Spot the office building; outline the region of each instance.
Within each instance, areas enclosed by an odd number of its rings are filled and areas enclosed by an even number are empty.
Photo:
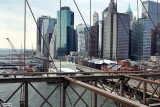
[[[97,25],[98,23],[97,27],[97,31],[98,41],[98,57],[101,58],[102,58],[102,54],[103,50],[102,44],[103,38],[102,40],[103,28],[103,20],[99,20],[101,21],[98,21]]]
[[[89,51],[88,48],[89,44],[88,43],[90,42],[87,41],[88,39],[87,35],[89,35],[85,32],[88,32],[86,28],[87,28],[88,27],[90,26],[88,24],[87,27],[86,26],[85,24],[80,24],[76,26],[76,30],[77,40],[77,53],[78,51],[80,56],[88,57],[89,53],[87,52]]]
[[[129,58],[129,40],[130,22],[130,16],[128,14],[120,13],[116,13],[116,3],[115,5],[114,0],[111,0],[111,3],[109,4],[108,11],[107,15],[104,20],[104,25],[103,46],[103,58],[111,59],[112,60],[121,59],[125,59]]]
[[[133,22],[132,26],[131,41],[131,45],[130,49],[131,47],[131,52],[130,59],[133,60],[140,60],[141,59],[142,51],[142,47],[143,33],[143,21],[140,17],[139,19]]]
[[[134,20],[133,19],[133,13],[131,9],[130,5],[129,3],[128,8],[126,14],[128,14],[130,17],[130,21]]]
[[[57,22],[57,20],[48,16],[42,16],[41,18],[40,16],[37,20],[38,27],[37,32],[37,53],[39,57],[42,57],[48,59],[50,46],[49,46],[52,36],[55,25]]]
[[[160,10],[159,6],[160,8],[160,3],[158,3],[154,1],[146,0],[148,1],[143,1],[143,3],[145,7],[145,9],[142,5],[142,18],[146,18],[150,19],[150,16],[152,20],[155,25],[156,25],[159,20],[160,20],[160,16],[159,11],[160,13],[159,8]],[[158,8],[158,12],[157,10]]]
[[[97,24],[95,23],[99,21],[99,14],[95,11],[94,10],[93,19],[93,26],[94,26]]]
[[[57,28],[57,24],[56,24],[54,29],[50,43],[50,54],[52,58],[55,58],[56,44],[56,40]],[[51,58],[50,59],[51,61]]]
[[[159,34],[160,30],[159,31],[160,27],[160,23],[158,23],[155,29],[152,29],[151,34],[151,56],[156,56],[160,55],[160,32]]]
[[[98,57],[98,37],[97,30],[97,26],[92,26],[88,29],[90,30],[90,34],[88,35],[90,35],[89,44],[89,56],[92,57]]]
[[[74,12],[71,11],[70,8],[65,6],[66,7],[61,7],[61,11],[58,11],[57,14],[57,28],[56,43],[56,57],[59,58],[61,57],[59,56],[62,56],[69,55],[71,51],[75,51],[75,42],[74,38],[75,40],[74,27]]]

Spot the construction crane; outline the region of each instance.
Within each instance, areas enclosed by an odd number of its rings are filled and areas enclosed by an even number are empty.
[[[14,52],[18,57],[19,61],[20,61],[19,64],[22,65],[25,63],[22,61],[21,54],[18,53],[13,44],[10,40],[9,38],[6,38],[8,41]]]
[[[18,57],[19,63],[19,65],[24,66],[24,70],[28,72],[34,72],[34,70],[30,67],[26,67],[24,61],[22,59],[22,55],[18,53],[13,44],[10,40],[9,38],[6,38],[8,41],[14,52]],[[24,54],[25,54],[25,53],[24,52]],[[24,59],[25,61],[25,58]]]

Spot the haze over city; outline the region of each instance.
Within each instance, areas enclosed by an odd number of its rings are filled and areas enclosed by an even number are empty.
[[[0,44],[0,48],[11,48],[6,38],[10,38],[15,47],[20,49],[22,47],[23,49],[24,33],[24,7],[24,1],[20,0],[13,0],[15,1],[7,0],[0,0],[0,8],[1,6],[0,15],[0,38],[1,42]],[[60,4],[58,0],[37,0],[31,1],[33,0],[27,0],[30,4],[36,19],[41,16],[44,15],[49,16],[53,18],[57,18],[57,12],[60,8],[59,6]],[[26,28],[27,26],[26,41],[26,47],[27,49],[31,49],[33,45],[34,50],[36,47],[36,25],[33,19],[29,10],[28,5],[27,7],[27,21]],[[76,0],[77,3],[87,24],[90,24],[90,11],[89,7],[90,5],[90,1],[88,0]],[[131,7],[131,8],[133,12],[134,16],[137,16],[136,9],[136,1],[134,0],[122,0],[117,0],[118,6],[118,12],[126,13],[127,9],[129,3]],[[101,14],[103,10],[107,7],[110,1],[111,0],[102,0],[98,1],[96,0],[92,0],[92,10],[91,8],[92,14],[92,20],[94,11],[97,11],[101,19],[102,14]],[[74,24],[75,22],[74,27],[83,22],[72,0],[65,2],[65,0],[62,0],[62,6],[69,6],[74,13],[75,17]],[[141,13],[141,4],[139,1],[140,6],[139,7]]]

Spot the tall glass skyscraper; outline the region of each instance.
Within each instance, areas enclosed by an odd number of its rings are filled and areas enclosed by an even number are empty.
[[[37,56],[43,59],[43,68],[44,72],[47,72],[48,71],[49,63],[49,55],[50,43],[52,36],[55,25],[57,22],[57,20],[49,17],[50,16],[41,16],[43,17],[39,17],[37,21],[38,25],[37,34]]]
[[[158,24],[157,23],[160,18],[160,13],[159,15],[160,11],[159,12],[160,8],[160,3],[159,3],[152,1],[146,0],[148,1],[143,1],[143,5],[144,3],[145,9],[142,5],[142,18],[149,18],[149,14],[151,18],[154,23],[154,24]],[[157,10],[158,8],[158,12]]]
[[[38,27],[37,32],[37,50],[38,54],[43,56],[44,58],[48,59],[49,52],[48,48],[49,50],[49,46],[51,39],[55,24],[57,23],[57,20],[53,18],[51,18],[47,16],[41,16],[43,17],[39,17],[37,21],[39,29]]]
[[[160,15],[159,12],[160,14],[159,8],[160,10],[160,3],[159,3],[152,1],[147,1],[149,0],[143,2],[145,7],[146,8],[142,7],[142,11],[143,27],[143,32],[142,47],[142,51],[141,58],[144,60],[148,60],[150,58],[151,54],[151,29],[154,29],[155,26],[154,25],[158,25],[157,24],[160,19]],[[154,24],[153,26],[152,20],[154,23]],[[151,20],[150,18],[151,16]]]
[[[56,37],[57,35],[56,40],[56,57],[58,58],[60,56],[69,55],[70,53],[70,51],[75,51],[75,46],[76,48],[75,43],[76,45],[74,38],[75,40],[74,27],[74,12],[71,11],[70,8],[65,6],[66,7],[61,7],[61,11],[58,11],[57,14],[57,33]]]

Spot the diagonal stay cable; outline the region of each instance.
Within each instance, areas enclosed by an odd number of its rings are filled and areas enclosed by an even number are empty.
[[[40,28],[37,23],[34,15],[29,3],[28,0],[26,0],[26,2],[28,6],[34,20],[34,22],[35,22],[39,32],[40,32],[40,35],[44,42],[44,44],[48,52],[51,59],[56,70],[57,72],[57,67],[56,67],[53,59],[50,53],[46,43],[44,40],[44,36],[43,38]]]
[[[116,11],[116,13],[118,16],[122,24],[125,29],[125,31],[126,31],[128,35],[130,35],[122,19],[120,15],[118,14],[117,9],[114,4],[112,0],[111,1],[111,2],[113,6],[113,7]],[[117,4],[116,3],[116,5],[117,5]],[[117,19],[118,21],[118,18]]]
[[[86,22],[85,21],[81,12],[75,0],[73,0],[74,3],[82,19],[86,27],[89,34],[90,36],[91,34],[88,27],[87,26]]]
[[[82,19],[89,34],[89,36],[91,36],[91,32],[90,32],[89,28],[88,28],[83,16],[75,0],[73,0],[74,3]],[[90,13],[91,15],[91,0],[90,2]],[[91,70],[92,72],[92,67]],[[90,16],[90,17],[91,17],[92,16]],[[91,25],[91,22],[90,23]],[[91,26],[90,25],[90,27],[91,27]]]
[[[153,21],[150,15],[147,11],[146,7],[145,7],[143,2],[141,1],[143,0],[140,0],[142,5],[143,6],[145,10],[148,15],[148,16],[152,23],[155,28],[156,28],[156,26]]]

